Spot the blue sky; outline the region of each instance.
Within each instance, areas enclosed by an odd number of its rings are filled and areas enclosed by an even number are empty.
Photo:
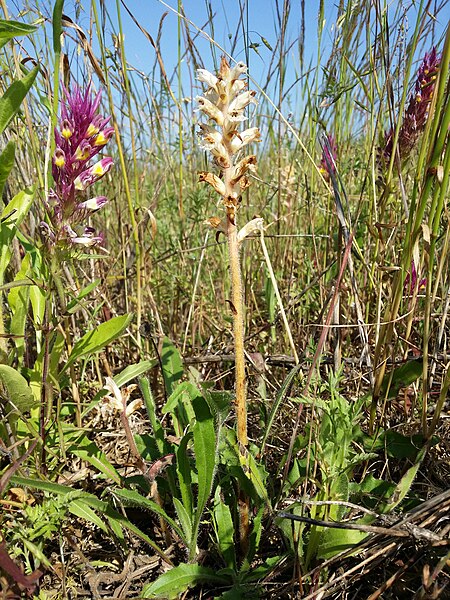
[[[183,0],[182,4],[187,18],[190,22],[189,31],[198,52],[198,60],[208,70],[213,71],[222,53],[221,47],[230,52],[235,39],[233,58],[247,63],[252,81],[251,86],[260,93],[260,85],[274,101],[278,102],[276,85],[279,80],[278,75],[272,76],[269,90],[265,85],[269,69],[276,69],[279,53],[277,42],[280,37],[279,17],[277,13],[277,5],[282,11],[284,0]],[[178,59],[178,31],[177,0],[124,0],[127,6],[139,23],[153,38],[158,44],[168,77],[173,79],[171,83],[174,92],[178,95],[177,71]],[[150,77],[156,60],[155,50],[130,17],[124,7],[120,4],[127,59],[128,63]],[[288,89],[300,74],[298,41],[301,33],[301,0],[291,0],[289,17],[286,30],[285,50],[293,45],[286,55],[287,68],[284,89]],[[305,31],[304,72],[310,63],[317,66],[318,13],[320,2],[316,0],[305,0]],[[397,12],[405,15],[402,19],[406,41],[412,34],[415,23],[417,4],[408,0],[386,0],[383,4],[389,8],[389,20]],[[336,28],[337,0],[324,0],[324,24],[322,40],[322,66],[326,61]],[[64,12],[87,32],[91,28],[90,13],[91,0],[65,0]],[[53,0],[8,0],[7,4],[13,17],[20,18],[17,13],[26,6],[37,6],[39,10],[22,17],[30,21],[36,13],[42,11],[48,16],[47,30],[51,40],[50,19]],[[186,97],[196,96],[200,89],[194,78],[192,64],[185,60],[182,64],[182,94]],[[116,0],[104,0],[111,21],[107,21],[104,36],[107,46],[113,46],[113,34],[118,32]],[[442,33],[450,17],[448,3],[436,21],[438,36]],[[296,96],[296,90],[306,86],[299,86],[291,92],[289,106],[284,106],[284,112],[288,113],[303,101]],[[345,5],[357,10],[364,5],[364,0],[346,0]],[[69,56],[76,59],[76,47],[68,42]],[[208,20],[208,9],[210,5],[213,16],[213,30]],[[245,6],[244,23],[240,22],[241,6]],[[431,48],[427,41],[417,55]],[[94,33],[93,44],[94,50],[98,55],[98,49]],[[398,28],[393,27],[392,33],[394,40],[398,33]],[[213,44],[206,38],[209,34],[217,45]],[[155,77],[159,79],[159,69],[155,69]],[[376,33],[373,19],[372,36]],[[249,44],[255,45],[255,49],[248,49]],[[101,7],[100,1],[96,0],[97,7]],[[184,52],[184,38],[182,48]]]
[[[184,0],[183,5],[186,16],[194,25],[190,27],[192,34],[196,32],[195,27],[204,28],[206,34],[211,35],[218,44],[228,51],[231,46],[230,35],[233,39],[238,31],[237,51],[234,55],[235,60],[245,60],[242,24],[239,26],[240,14],[240,5],[245,5],[245,1],[233,0]],[[126,0],[127,6],[143,26],[156,38],[160,20],[163,14],[168,11],[163,27],[161,41],[162,54],[169,63],[175,64],[177,60],[177,1],[169,0],[163,3],[158,0]],[[258,48],[259,55],[253,51],[250,56],[257,65],[271,60],[271,50],[264,45],[263,38],[274,48],[278,37],[277,13],[275,0],[248,0],[244,26],[249,32],[249,42],[260,44]],[[139,62],[145,67],[146,57],[143,48],[148,44],[123,10],[123,18],[131,62]],[[314,50],[314,42],[317,38],[317,20],[318,2],[309,0],[305,2],[305,15],[308,26],[306,30],[306,45],[310,52]],[[287,44],[299,37],[301,20],[300,1],[292,2],[289,16]],[[325,2],[330,25],[335,15],[334,1]],[[207,24],[208,20],[207,3],[211,6],[214,17],[214,30]],[[211,49],[205,57],[205,63],[210,59]],[[204,48],[209,49],[209,43],[205,40]],[[279,1],[280,10],[284,2]]]
[[[193,24],[188,26],[192,37],[196,36],[195,45],[205,68],[214,71],[214,60],[218,61],[222,53],[219,47],[211,44],[205,36],[199,33],[200,29],[212,37],[217,44],[229,52],[235,39],[236,43],[233,58],[247,63],[252,80],[263,87],[273,59],[278,60],[277,41],[280,37],[279,18],[276,5],[282,10],[284,0],[183,0],[182,4],[187,18]],[[169,77],[173,74],[178,62],[178,33],[177,0],[125,0],[126,5],[140,23],[156,40],[163,15],[167,13],[162,23],[159,47]],[[122,7],[122,17],[128,62],[148,74],[155,61],[155,51]],[[301,0],[291,0],[285,44],[285,49],[294,44],[286,56],[287,67],[285,89],[296,79],[300,72],[298,42],[301,31]],[[305,0],[305,71],[309,62],[317,66],[318,12],[320,4],[318,0]],[[404,16],[402,20],[406,40],[412,35],[415,24],[417,4],[408,0],[395,0],[384,3],[388,10],[388,18],[392,19],[396,12]],[[323,64],[328,57],[332,38],[336,29],[337,0],[324,0],[324,24],[322,43]],[[181,73],[186,95],[190,96],[192,71],[185,62]],[[441,12],[436,22],[437,32],[442,33],[450,17],[449,6]],[[345,5],[350,4],[356,12],[365,0],[346,0]],[[115,0],[105,0],[111,15],[116,15]],[[214,30],[208,22],[208,5],[213,13]],[[241,6],[245,6],[244,23],[240,22]],[[257,44],[257,48],[248,50],[248,44]],[[275,99],[273,87],[269,92]],[[398,32],[393,28],[393,37]],[[421,52],[430,49],[427,45]]]
[[[250,76],[256,84],[264,87],[269,69],[274,68],[273,60],[278,61],[277,43],[280,29],[277,3],[282,11],[283,0],[213,0],[183,0],[183,5],[186,17],[190,22],[189,27],[190,35],[194,38],[199,59],[208,70],[213,71],[219,60],[223,49],[230,53],[234,43],[233,59],[248,63]],[[177,0],[126,0],[126,5],[141,25],[156,40],[163,15],[167,13],[162,22],[160,40],[158,44],[168,76],[173,75],[178,63],[178,31]],[[155,61],[155,52],[151,45],[130,18],[125,9],[120,7],[128,62],[148,74]],[[287,56],[286,88],[294,81],[299,73],[299,54],[298,43],[301,33],[301,0],[291,0],[285,43],[285,49],[293,44]],[[305,0],[305,60],[308,65],[311,59],[316,63],[318,15],[319,2]],[[336,15],[335,2],[327,0],[325,4],[325,26],[323,40],[325,46],[330,42]],[[183,94],[188,97],[197,93],[195,80],[191,88],[192,69],[185,61],[182,67]],[[117,27],[115,1],[106,3]],[[208,20],[208,5],[213,15],[213,30]],[[241,6],[245,6],[244,24],[241,19]],[[268,91],[273,97],[276,93],[273,87]],[[213,38],[216,44],[211,44],[207,37]],[[248,44],[256,47],[248,49]],[[271,77],[274,82],[279,78]]]

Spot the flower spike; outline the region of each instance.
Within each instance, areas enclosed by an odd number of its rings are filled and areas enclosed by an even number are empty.
[[[87,188],[95,183],[111,169],[113,162],[110,157],[105,157],[91,165],[90,160],[95,157],[111,138],[115,129],[108,125],[110,118],[105,118],[98,113],[101,97],[100,93],[93,95],[90,84],[84,92],[77,85],[70,91],[64,88],[65,100],[61,109],[59,125],[54,132],[56,147],[52,162],[52,170],[54,185],[45,201],[49,223],[41,223],[40,229],[44,241],[48,247],[59,247],[67,250],[75,245],[92,246],[101,244],[103,240],[102,235],[96,235],[92,227],[87,227],[80,233],[75,230],[88,215],[100,209],[108,202],[104,195],[87,199],[84,193]]]
[[[256,104],[255,91],[246,91],[246,82],[241,78],[247,70],[245,63],[237,63],[232,69],[226,59],[223,57],[217,77],[204,69],[197,70],[198,79],[209,87],[203,96],[197,96],[198,110],[210,119],[210,123],[199,123],[199,134],[201,146],[211,153],[222,174],[220,178],[213,174],[204,172],[200,174],[200,180],[209,183],[222,198],[231,222],[235,224],[235,213],[239,205],[239,199],[242,192],[249,184],[248,173],[256,169],[256,157],[252,155],[236,162],[235,157],[241,149],[251,143],[260,141],[260,133],[258,127],[252,127],[239,132],[239,124],[246,119],[244,111],[251,103]]]
[[[398,142],[398,150],[401,160],[405,160],[418,141],[420,134],[424,131],[429,114],[429,109],[436,83],[437,74],[440,66],[441,58],[437,53],[434,46],[430,53],[426,53],[419,68],[413,91],[412,91],[399,133]],[[380,165],[389,163],[394,149],[393,147],[395,126],[385,133],[384,139],[384,143],[378,151],[379,161]]]

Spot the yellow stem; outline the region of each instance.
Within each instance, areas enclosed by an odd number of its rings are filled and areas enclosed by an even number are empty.
[[[239,244],[237,236],[237,227],[228,216],[227,223],[227,230],[229,253],[230,272],[232,288],[232,305],[234,333],[235,358],[236,400],[237,422],[237,434],[238,440],[242,447],[246,448],[248,444],[247,429],[246,381],[245,368],[244,337],[244,313],[242,287],[242,280],[239,253]]]

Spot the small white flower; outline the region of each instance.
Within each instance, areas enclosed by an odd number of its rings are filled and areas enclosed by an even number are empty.
[[[122,395],[119,388],[115,382],[111,377],[106,377],[104,389],[111,393],[107,396],[105,398],[109,400],[110,405],[116,410],[120,411],[124,409],[123,408]]]
[[[247,70],[247,66],[246,64],[242,62],[238,62],[230,71],[230,80],[232,81],[238,79],[241,75],[246,74]]]
[[[197,72],[197,79],[202,82],[207,84],[210,87],[216,89],[218,78],[214,75],[208,71],[204,69],[198,69]]]
[[[207,124],[199,123],[200,130],[198,133],[199,137],[202,139],[201,146],[206,149],[209,150],[222,141],[222,136],[220,132],[213,127]]]
[[[233,153],[235,153],[242,148],[247,145],[255,141],[260,141],[260,132],[257,127],[253,127],[243,131],[244,132],[237,132],[231,141],[231,146]]]
[[[216,122],[220,127],[223,123],[223,114],[211,101],[204,97],[198,96],[196,100],[198,104],[198,109]]]
[[[242,79],[238,79],[233,82],[233,83],[231,87],[231,93],[233,96],[237,96],[236,95],[244,90],[246,86],[246,82]]]
[[[142,399],[136,399],[128,404],[128,400],[131,393],[137,386],[135,385],[130,385],[122,392],[112,378],[106,377],[104,389],[105,389],[111,393],[104,397],[103,401],[108,403],[112,409],[119,412],[123,412],[125,406],[126,406],[125,413],[127,417],[137,410],[142,407]]]
[[[229,112],[240,111],[246,108],[249,104],[253,102],[253,103],[257,104],[257,100],[256,100],[254,91],[247,91],[238,95],[233,102],[229,105]]]
[[[227,116],[228,121],[233,123],[236,122],[242,122],[247,120],[247,118],[243,115],[243,111],[228,111]]]
[[[215,144],[210,150],[214,157],[221,158],[228,160],[229,156],[228,152],[223,143],[219,142],[220,143]]]

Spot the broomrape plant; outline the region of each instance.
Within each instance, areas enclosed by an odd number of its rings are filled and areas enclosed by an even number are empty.
[[[197,96],[198,110],[209,119],[209,123],[199,123],[201,146],[210,152],[220,172],[220,176],[210,172],[201,172],[198,179],[207,183],[221,196],[227,214],[223,220],[216,217],[208,219],[211,225],[226,234],[228,241],[230,270],[232,290],[231,308],[233,314],[235,354],[236,404],[237,418],[237,435],[242,456],[245,462],[248,444],[247,429],[246,381],[244,347],[244,319],[242,289],[242,280],[239,253],[241,240],[249,231],[248,225],[239,235],[237,225],[237,215],[242,193],[251,184],[247,174],[256,171],[256,156],[252,154],[239,158],[242,149],[251,143],[260,140],[259,128],[255,127],[240,131],[239,127],[245,120],[244,111],[252,103],[256,104],[255,92],[246,89],[246,82],[242,79],[248,68],[241,61],[232,68],[223,56],[217,77],[203,68],[197,71],[198,79],[208,86],[203,96]],[[241,544],[244,551],[247,544],[249,524],[248,519],[249,503],[248,498],[241,497]]]

